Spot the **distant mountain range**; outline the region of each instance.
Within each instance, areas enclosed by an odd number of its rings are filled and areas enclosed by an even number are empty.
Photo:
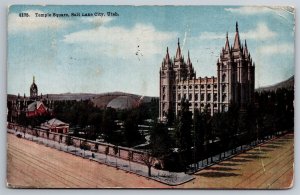
[[[158,99],[158,97],[144,96],[133,94],[121,92],[110,92],[108,93],[102,93],[98,94],[94,93],[73,93],[51,94],[47,94],[43,95],[43,99],[44,98],[48,97],[48,99],[56,101],[65,100],[74,100],[78,101],[83,100],[91,100],[94,104],[96,106],[100,108],[104,108],[108,106],[119,109],[134,107],[138,106],[140,103],[149,102],[154,98],[154,99]],[[8,94],[7,99],[8,97],[8,101],[15,100],[17,99],[17,95],[14,95]],[[24,98],[23,96],[19,96],[22,101]],[[27,100],[29,98],[27,97],[26,97]]]
[[[73,93],[51,94],[42,95],[45,99],[48,95],[48,99],[58,101],[61,100],[74,100],[78,101],[83,100],[91,100],[96,107],[103,108],[109,106],[122,109],[123,108],[135,107],[141,103],[145,102],[149,102],[153,99],[158,99],[158,97],[144,96],[133,94],[121,92],[111,92],[107,93],[98,93],[100,94],[92,93]],[[264,91],[274,91],[280,88],[294,89],[294,76],[293,76],[286,80],[270,86],[261,87],[254,90],[259,92]],[[7,97],[8,101],[15,100],[17,99],[17,95],[8,94]],[[22,96],[19,97],[22,101],[25,98]]]
[[[280,88],[293,89],[294,89],[294,75],[290,77],[290,78],[286,80],[273,85],[262,87],[256,89],[254,90],[258,92],[267,91],[275,91]]]

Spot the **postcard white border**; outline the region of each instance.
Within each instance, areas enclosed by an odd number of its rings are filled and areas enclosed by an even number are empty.
[[[1,47],[0,62],[0,138],[0,194],[12,194],[33,195],[42,193],[47,194],[53,194],[58,195],[62,194],[67,195],[75,195],[84,193],[93,194],[125,194],[130,195],[143,193],[144,195],[156,193],[169,194],[175,195],[184,193],[193,194],[229,194],[251,194],[255,193],[264,194],[270,194],[274,195],[283,193],[288,194],[300,194],[299,178],[300,174],[299,168],[296,167],[295,174],[294,188],[290,190],[284,190],[270,191],[266,190],[262,191],[252,191],[246,190],[242,191],[222,190],[165,190],[89,190],[38,190],[34,189],[30,190],[19,190],[6,188],[6,124],[6,83],[6,62],[7,24],[7,20],[6,16],[7,12],[7,6],[14,4],[37,4],[44,5],[48,4],[67,5],[79,5],[83,4],[92,5],[96,4],[99,5],[273,5],[286,5],[295,6],[296,10],[295,46],[296,50],[295,55],[295,110],[295,120],[295,130],[295,165],[299,164],[300,157],[297,153],[300,144],[299,144],[297,132],[300,126],[299,114],[300,106],[299,102],[300,98],[300,87],[298,84],[300,83],[299,54],[296,49],[299,47],[299,23],[298,10],[300,7],[300,0],[247,0],[243,1],[237,0],[216,0],[212,1],[204,0],[189,0],[185,1],[175,0],[143,0],[139,1],[121,0],[64,0],[66,1],[57,0],[0,0],[0,43]]]

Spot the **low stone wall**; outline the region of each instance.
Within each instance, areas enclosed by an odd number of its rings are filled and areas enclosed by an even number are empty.
[[[107,150],[106,148],[108,148],[108,155],[115,156],[116,156],[123,159],[128,160],[135,162],[144,164],[144,163],[141,159],[142,155],[146,153],[145,152],[125,147],[119,147],[112,144],[90,140],[85,140],[85,139],[72,136],[69,136],[73,143],[72,145],[76,147],[80,147],[80,146],[84,140],[89,147],[91,151],[100,153],[105,154]],[[61,143],[65,143],[66,145],[66,142],[68,135],[64,134],[57,133],[51,132],[41,129],[24,127],[17,124],[10,123],[6,126],[11,129],[15,129],[17,131],[21,133],[24,133],[51,140]],[[117,152],[115,155],[115,148],[117,148]]]

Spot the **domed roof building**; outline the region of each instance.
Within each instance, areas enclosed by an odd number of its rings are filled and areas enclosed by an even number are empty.
[[[129,96],[119,96],[110,101],[107,105],[107,107],[113,108],[118,110],[129,109],[133,108],[138,106],[138,101],[133,98]]]

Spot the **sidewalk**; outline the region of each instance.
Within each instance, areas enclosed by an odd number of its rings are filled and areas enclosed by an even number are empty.
[[[197,163],[191,164],[189,166],[190,170],[189,174],[193,174],[208,167],[212,166],[221,162],[227,160],[247,151],[266,143],[267,143],[277,138],[277,136],[264,140],[258,140],[250,142],[254,144],[250,145],[242,145],[235,148],[236,149],[234,153],[232,150],[228,150],[224,152],[221,153],[221,157],[220,159],[220,154],[215,154],[217,155],[212,156],[212,161],[211,158],[210,158],[198,161]],[[284,132],[280,132],[279,137],[285,134],[284,133]],[[195,168],[195,164],[196,166],[198,168]]]
[[[137,163],[107,155],[100,153],[83,150],[77,147],[71,146],[67,146],[66,144],[57,142],[52,140],[50,140],[40,137],[33,136],[29,134],[25,134],[25,137],[23,132],[18,132],[12,129],[7,129],[7,132],[13,134],[21,134],[23,138],[46,146],[78,156],[104,164],[129,172],[151,179],[155,180],[164,184],[173,186],[182,184],[192,180],[196,177],[183,173],[171,172],[162,170],[158,170],[152,167],[151,170],[151,177],[148,176],[148,170],[147,166]]]

